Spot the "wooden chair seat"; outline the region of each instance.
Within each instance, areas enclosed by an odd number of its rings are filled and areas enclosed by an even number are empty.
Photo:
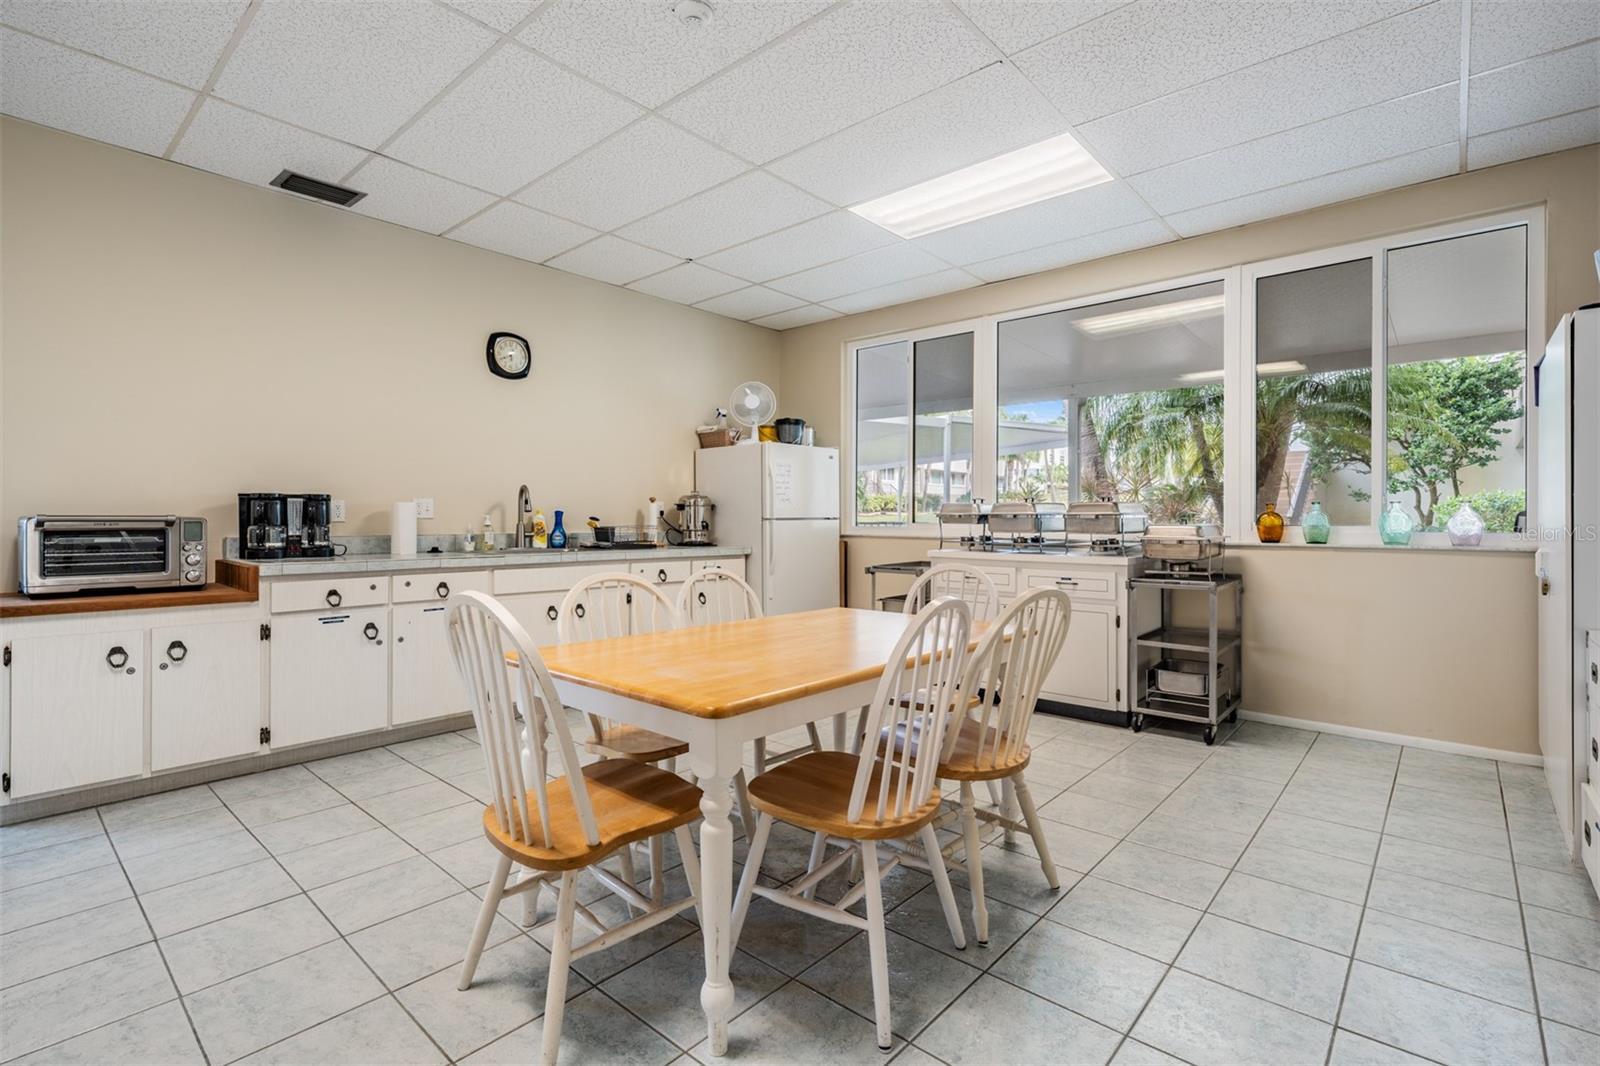
[[[688,754],[689,746],[686,742],[640,727],[607,721],[601,740],[585,740],[585,747],[588,752],[644,763],[654,763]]]
[[[868,790],[867,808],[859,822],[850,823],[847,814],[860,756],[848,752],[826,751],[810,753],[785,763],[749,781],[748,792],[755,809],[785,822],[833,837],[862,840],[890,839],[904,836],[931,822],[938,813],[940,798],[936,789],[922,806],[897,819],[876,820],[870,817],[881,782],[882,764],[873,771]],[[898,770],[893,770],[888,789],[893,796],[899,787]]]
[[[483,820],[486,835],[494,847],[517,862],[539,870],[562,871],[579,869],[594,864],[623,845],[654,837],[690,823],[700,817],[701,790],[679,776],[641,762],[624,759],[609,759],[583,767],[598,829],[599,843],[592,846],[587,843],[565,777],[551,780],[547,789],[551,839],[547,847],[515,840],[499,822],[494,806],[486,807]],[[529,810],[539,809],[530,797]]]
[[[997,762],[993,756],[998,747],[996,733],[993,727],[986,729],[975,719],[963,718],[951,756],[939,764],[938,775],[941,779],[974,781],[1004,779],[1025,768],[1031,760],[1031,749],[1024,745],[1014,758]],[[913,759],[916,755],[919,737],[914,730],[910,741]],[[897,752],[902,748],[904,729],[897,730],[895,747]],[[985,765],[979,766],[980,745]]]

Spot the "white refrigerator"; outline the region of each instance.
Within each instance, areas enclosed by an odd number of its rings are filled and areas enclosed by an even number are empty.
[[[840,521],[839,455],[836,449],[774,443],[755,443],[697,450],[695,454],[695,488],[714,502],[713,533],[719,545],[750,547],[746,575],[768,615],[838,606]]]
[[[1584,669],[1586,633],[1600,625],[1600,433],[1600,304],[1564,316],[1535,366],[1533,404],[1536,427],[1536,512],[1530,516],[1529,531],[1539,539],[1534,568],[1538,592],[1538,660],[1539,740],[1550,791],[1571,852],[1576,857],[1582,833],[1582,787],[1600,753],[1600,744],[1590,740],[1586,700],[1588,688],[1600,683]]]

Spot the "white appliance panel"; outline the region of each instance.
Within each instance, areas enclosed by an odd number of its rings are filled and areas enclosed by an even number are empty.
[[[763,514],[768,519],[839,518],[839,490],[838,455],[837,450],[796,445],[762,444]]]
[[[837,519],[795,519],[763,522],[764,533],[759,572],[763,609],[766,614],[778,614],[838,606],[839,580],[839,541]]]
[[[1535,576],[1539,589],[1537,613],[1539,669],[1538,686],[1539,739],[1545,772],[1565,840],[1573,840],[1573,805],[1570,791],[1573,772],[1573,752],[1570,725],[1574,696],[1572,678],[1572,629],[1571,546],[1563,534],[1570,527],[1571,479],[1571,419],[1569,385],[1570,367],[1568,345],[1570,320],[1564,318],[1536,367],[1536,418],[1538,438],[1537,511],[1529,527],[1542,535],[1553,535],[1535,554]]]

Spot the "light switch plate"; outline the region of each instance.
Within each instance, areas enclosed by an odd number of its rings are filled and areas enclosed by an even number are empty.
[[[333,499],[331,502],[331,514],[330,521],[336,523],[346,521],[346,512],[345,501],[341,499]]]
[[[435,517],[434,504],[433,498],[415,498],[416,511],[418,519],[431,519]]]

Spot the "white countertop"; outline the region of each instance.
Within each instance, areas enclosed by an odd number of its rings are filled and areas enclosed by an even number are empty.
[[[487,553],[448,552],[422,552],[413,556],[386,554],[348,554],[331,558],[303,558],[280,560],[234,560],[257,568],[262,577],[351,573],[490,569],[581,564],[621,563],[676,558],[716,558],[748,555],[751,549],[740,546],[714,546],[710,547],[668,547],[633,549],[534,550],[530,551],[503,550]]]
[[[1143,565],[1146,561],[1141,554],[1126,555],[1082,552],[1064,553],[1059,551],[1041,552],[1013,551],[987,551],[947,548],[928,551],[930,557],[959,559],[973,563],[984,562],[1011,565],[1023,565],[1044,564],[1066,566],[1109,566],[1122,568],[1134,564]]]

